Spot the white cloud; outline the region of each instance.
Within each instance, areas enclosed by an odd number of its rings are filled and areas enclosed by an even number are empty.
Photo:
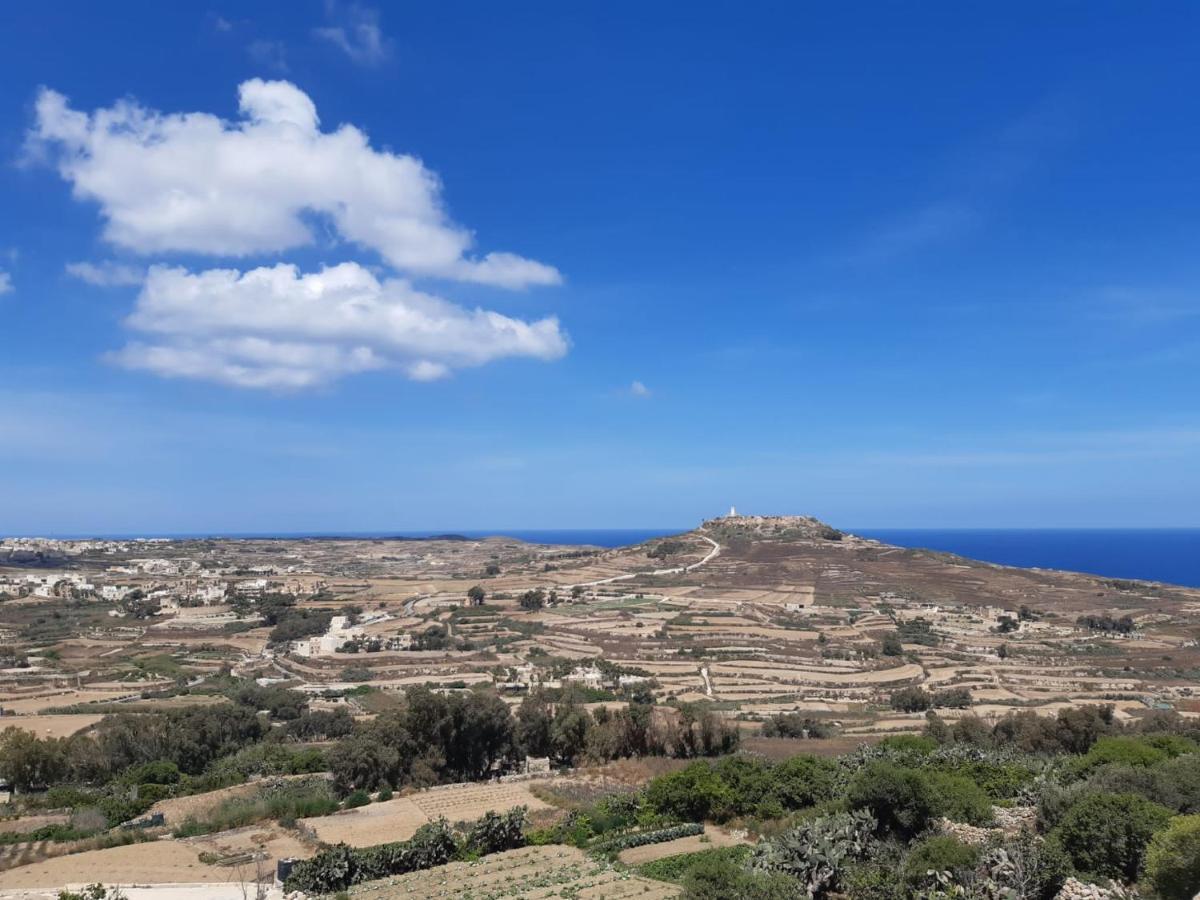
[[[65,268],[67,273],[73,277],[96,286],[106,287],[139,285],[145,280],[145,269],[109,261],[95,263],[81,261],[67,264]]]
[[[638,380],[634,380],[631,384],[629,389],[631,394],[638,397],[648,397],[651,393],[650,389],[642,382]]]
[[[379,21],[379,12],[353,3],[343,13],[339,12],[335,4],[330,3],[328,8],[331,18],[335,17],[340,20],[338,24],[313,29],[313,34],[341,49],[355,63],[368,66],[378,65],[390,56],[390,44],[383,34]]]
[[[72,109],[63,95],[44,88],[36,99],[36,122],[30,134],[31,156],[49,152],[77,198],[98,203],[105,221],[104,236],[114,244],[141,254],[184,252],[229,256],[274,253],[315,243],[312,214],[327,218],[340,238],[376,252],[394,268],[411,275],[447,278],[514,289],[562,281],[555,267],[506,252],[472,255],[473,234],[450,219],[442,203],[440,179],[413,156],[373,149],[365,133],[347,123],[330,132],[320,130],[316,107],[305,93],[289,82],[253,79],[239,86],[240,121],[229,122],[207,113],[160,113],[128,100],[88,113]]]
[[[0,270],[0,295],[8,293],[13,290],[11,275],[4,271]]]
[[[168,376],[209,380],[243,387],[295,389],[327,383],[349,374],[393,367],[415,380],[428,381],[447,376],[456,368],[476,366],[509,356],[553,360],[566,354],[568,340],[554,317],[529,322],[482,309],[468,309],[419,291],[403,279],[380,280],[358,263],[346,263],[304,275],[286,263],[245,271],[216,269],[195,273],[179,268],[152,266],[127,325],[149,336],[148,342],[134,342],[110,357],[120,365]]]

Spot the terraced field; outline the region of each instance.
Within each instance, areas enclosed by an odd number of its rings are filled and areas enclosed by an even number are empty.
[[[618,900],[629,897],[659,900],[680,896],[676,886],[633,875],[592,859],[579,849],[561,845],[522,848],[492,855],[472,863],[453,863],[432,869],[362,884],[349,889],[350,896],[359,900],[432,900],[436,898],[462,898],[466,900],[484,900],[568,898]]]

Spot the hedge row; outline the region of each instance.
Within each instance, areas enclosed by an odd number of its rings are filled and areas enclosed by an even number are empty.
[[[686,823],[652,831],[637,832],[617,836],[602,843],[597,849],[609,852],[619,852],[623,850],[670,841],[680,838],[703,834],[706,827],[701,823]]]

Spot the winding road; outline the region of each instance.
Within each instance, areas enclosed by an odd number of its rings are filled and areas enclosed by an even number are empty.
[[[655,570],[647,572],[633,572],[598,580],[570,585],[566,585],[567,588],[580,587],[589,587],[613,583],[642,576],[655,576],[686,573],[705,565],[720,554],[721,548],[718,542],[704,535],[696,535],[712,545],[712,549],[707,555],[697,562],[686,566]]]

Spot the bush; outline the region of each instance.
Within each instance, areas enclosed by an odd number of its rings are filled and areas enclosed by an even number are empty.
[[[690,871],[698,865],[715,861],[734,870],[742,868],[751,851],[748,845],[725,846],[689,853],[678,854],[649,862],[636,867],[638,874],[652,879],[674,883],[681,883]]]
[[[1166,751],[1152,745],[1143,738],[1122,736],[1100,737],[1074,767],[1076,772],[1082,774],[1106,764],[1119,764],[1129,766],[1151,767],[1166,760],[1169,756]]]
[[[953,877],[973,868],[978,860],[979,852],[977,848],[965,844],[950,836],[934,836],[915,844],[909,853],[904,864],[904,880],[914,887],[928,883],[930,872],[949,872]]]
[[[992,818],[991,801],[986,792],[969,777],[934,770],[924,774],[936,798],[935,807],[938,814],[957,822],[963,822],[978,826],[990,824]]]
[[[733,897],[742,900],[794,900],[797,896],[795,882],[786,875],[775,873],[752,872],[732,864],[725,858],[713,856],[698,860],[683,877],[684,897],[688,900],[728,900]]]
[[[350,809],[361,807],[370,804],[371,800],[370,795],[364,790],[360,789],[354,791],[347,796],[343,802],[343,808]]]
[[[653,810],[661,815],[690,821],[721,820],[731,815],[736,802],[735,795],[707,762],[695,762],[677,772],[655,778],[648,786],[646,792],[646,803]]]
[[[1053,834],[1061,843],[1077,869],[1090,874],[1129,881],[1135,880],[1141,868],[1147,845],[1155,833],[1163,828],[1172,815],[1170,810],[1136,795],[1094,793],[1085,795],[1066,812]]]
[[[377,802],[383,802],[391,800],[393,797],[393,792],[390,787],[385,787],[378,792],[377,797]]]
[[[799,739],[817,739],[831,737],[837,730],[831,723],[796,713],[780,713],[767,719],[763,724],[761,733],[765,737],[781,737]]]
[[[832,799],[835,792],[835,781],[838,771],[838,765],[830,760],[808,755],[799,755],[788,759],[776,765],[770,775],[774,796],[786,810],[807,808]]]
[[[907,840],[925,829],[938,814],[939,804],[930,783],[920,771],[886,762],[877,762],[869,765],[854,777],[847,792],[847,801],[852,808],[866,809],[875,817],[880,832],[893,834]]]
[[[1159,795],[1156,799],[1173,809],[1183,813],[1200,813],[1200,754],[1189,754],[1163,763],[1155,769],[1158,785]]]
[[[901,734],[886,737],[879,743],[879,747],[905,754],[924,756],[936,750],[938,745],[934,739],[923,735]]]
[[[501,814],[490,811],[478,819],[467,835],[466,846],[469,851],[483,855],[519,848],[525,845],[525,830],[527,823],[527,810],[525,806],[519,806]]]
[[[1146,880],[1163,900],[1190,900],[1200,889],[1200,815],[1178,816],[1163,830],[1155,835],[1148,846],[1145,859]]]

